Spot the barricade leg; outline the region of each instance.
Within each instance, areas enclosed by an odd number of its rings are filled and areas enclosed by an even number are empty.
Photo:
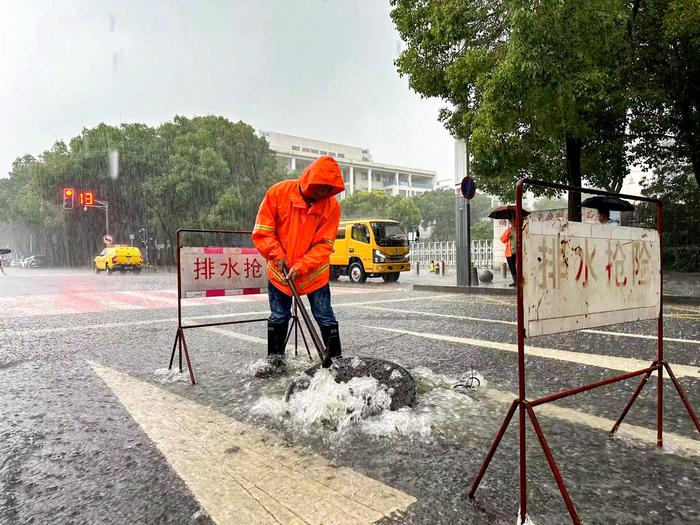
[[[657,396],[657,448],[663,448],[663,367],[659,366],[657,370],[658,381]]]
[[[172,369],[173,362],[174,360],[175,350],[179,341],[180,333],[179,329],[176,333],[176,335],[173,346],[169,363],[168,370]]]
[[[663,361],[663,365],[669,373],[669,376],[677,391],[685,407],[688,412],[691,419],[700,434],[700,423],[697,416],[689,402],[683,390],[669,365],[667,361]]]
[[[520,523],[524,525],[527,515],[527,477],[526,454],[525,411],[524,400],[519,401],[519,498],[520,508],[519,513]]]
[[[642,378],[640,382],[632,396],[624,408],[620,416],[614,425],[609,434],[610,438],[616,433],[627,414],[650,377],[651,372],[647,372]]]
[[[534,428],[536,434],[541,445],[546,458],[572,520],[573,524],[580,525],[580,521],[563,479],[559,471],[554,459],[532,407],[526,404],[527,410]]]
[[[184,334],[184,330],[180,329],[181,335],[180,340],[181,340],[188,368],[191,384],[194,385],[196,384],[191,363],[187,346]],[[182,368],[180,370],[182,373]],[[180,358],[181,361],[181,355]]]
[[[178,356],[179,364],[179,372],[181,373],[183,372],[182,363],[182,345],[184,333],[182,329],[183,328],[178,328],[179,336],[178,342],[179,348]]]
[[[484,460],[477,476],[472,484],[468,495],[470,500],[474,500],[475,494],[478,487],[503,436],[512,418],[518,403],[517,398],[512,404],[497,433],[485,459]]]

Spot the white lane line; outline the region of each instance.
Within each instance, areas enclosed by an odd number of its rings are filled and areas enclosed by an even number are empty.
[[[526,344],[525,351],[528,356],[546,358],[626,372],[635,371],[649,367],[652,362],[631,358],[617,357],[600,354],[593,354],[530,346]],[[418,332],[374,326],[362,325],[366,328],[442,341],[493,349],[517,353],[518,349],[516,344],[505,343],[422,332]],[[669,363],[676,377],[685,377],[700,378],[700,367]]]
[[[370,306],[366,306],[367,309],[372,310],[398,313],[415,314],[436,317],[449,318],[472,321],[511,325],[515,326],[518,322],[493,319],[472,317],[421,311],[415,310],[392,309]],[[639,334],[589,329],[582,329],[581,332],[603,335],[643,339],[656,340],[658,336]],[[663,337],[665,342],[676,342],[692,344],[700,344],[700,340]]]
[[[615,423],[615,421],[576,410],[562,407],[552,403],[549,403],[535,407],[536,414],[548,417],[609,432]],[[664,450],[672,452],[680,452],[700,456],[700,441],[691,439],[669,432],[664,432]],[[622,437],[629,437],[652,446],[656,446],[656,430],[634,425],[623,423],[618,430],[618,435]],[[489,388],[480,388],[476,392],[482,392],[491,400],[504,403],[510,403],[517,397],[515,393]],[[214,327],[207,330],[232,338],[263,345],[267,343],[265,339]],[[293,346],[288,345],[287,350],[293,350]]]
[[[155,444],[215,523],[220,525],[237,524],[370,524],[401,511],[416,502],[416,498],[345,467],[339,467],[307,449],[291,445],[265,429],[244,423],[149,383],[112,369],[90,362],[93,370],[113,392],[124,407]]]
[[[511,325],[515,325],[518,323],[511,321],[500,320],[494,319],[480,318],[448,314],[444,314],[432,312],[427,312],[415,310],[405,310],[401,309],[376,307],[372,306],[365,307],[370,310],[382,311],[396,313],[416,314],[425,316],[447,318],[472,321],[482,322]]]

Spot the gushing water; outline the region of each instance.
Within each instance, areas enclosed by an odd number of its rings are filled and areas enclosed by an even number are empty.
[[[478,404],[467,394],[455,391],[452,387],[458,379],[435,373],[426,367],[418,367],[411,371],[419,392],[418,403],[413,407],[403,407],[395,411],[389,410],[391,402],[391,389],[370,376],[354,378],[346,383],[336,383],[331,369],[319,369],[311,379],[308,389],[295,391],[286,402],[272,390],[279,390],[279,386],[270,386],[269,395],[262,396],[249,412],[254,417],[265,417],[284,421],[300,432],[334,432],[343,433],[354,431],[375,437],[407,436],[429,438],[436,432],[442,434],[454,432],[463,422],[465,416],[473,415]],[[288,376],[283,382],[290,381]]]

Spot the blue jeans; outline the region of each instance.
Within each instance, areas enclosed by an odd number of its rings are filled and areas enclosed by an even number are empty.
[[[328,284],[308,295],[311,311],[313,316],[320,327],[336,326],[337,322],[331,304],[330,284]],[[277,289],[271,282],[268,286],[268,294],[271,313],[267,323],[274,324],[280,324],[288,322],[291,316],[292,297]]]

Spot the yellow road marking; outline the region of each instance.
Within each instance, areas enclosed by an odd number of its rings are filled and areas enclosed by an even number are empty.
[[[666,308],[672,310],[682,311],[696,313],[696,314],[700,314],[700,309],[694,308],[682,307],[671,305],[665,305]]]
[[[380,307],[366,306],[366,308],[371,310],[423,315],[428,316],[437,317],[458,319],[471,321],[482,322],[511,325],[518,325],[513,321],[500,320],[494,319],[473,317],[422,311],[414,310],[406,310],[393,308],[389,309]],[[621,332],[607,331],[591,329],[585,329],[580,332],[623,337],[654,340],[658,339],[656,335],[647,335]],[[664,341],[669,342],[677,342],[693,344],[700,344],[700,340],[674,338],[664,337]]]
[[[700,315],[677,314],[667,314],[663,317],[667,317],[674,318],[688,320],[700,320]]]
[[[114,393],[131,416],[154,442],[212,519],[219,524],[368,524],[405,509],[417,500],[413,497],[345,467],[338,467],[311,451],[292,446],[270,432],[241,422],[149,383],[112,369],[90,363],[94,371]]]
[[[609,432],[612,428],[615,421],[576,410],[557,406],[553,402],[535,407],[537,414],[584,426]],[[664,448],[670,451],[675,451],[700,456],[700,441],[691,439],[669,432],[664,432]],[[623,423],[617,432],[620,436],[633,438],[638,441],[652,446],[656,446],[656,430],[634,425]],[[476,392],[482,392],[491,400],[504,403],[511,403],[517,396],[513,393],[490,388],[479,388]],[[265,339],[247,335],[219,328],[213,327],[208,330],[236,339],[261,344],[267,344]]]
[[[526,344],[525,349],[526,355],[569,362],[627,372],[648,368],[652,362],[631,358],[617,357],[600,354],[593,354],[530,346]],[[373,329],[431,339],[517,353],[518,349],[516,344],[504,343],[421,332],[416,332],[399,329],[371,326],[364,325],[365,328]],[[687,365],[669,364],[677,377],[687,377],[700,378],[700,367]]]

